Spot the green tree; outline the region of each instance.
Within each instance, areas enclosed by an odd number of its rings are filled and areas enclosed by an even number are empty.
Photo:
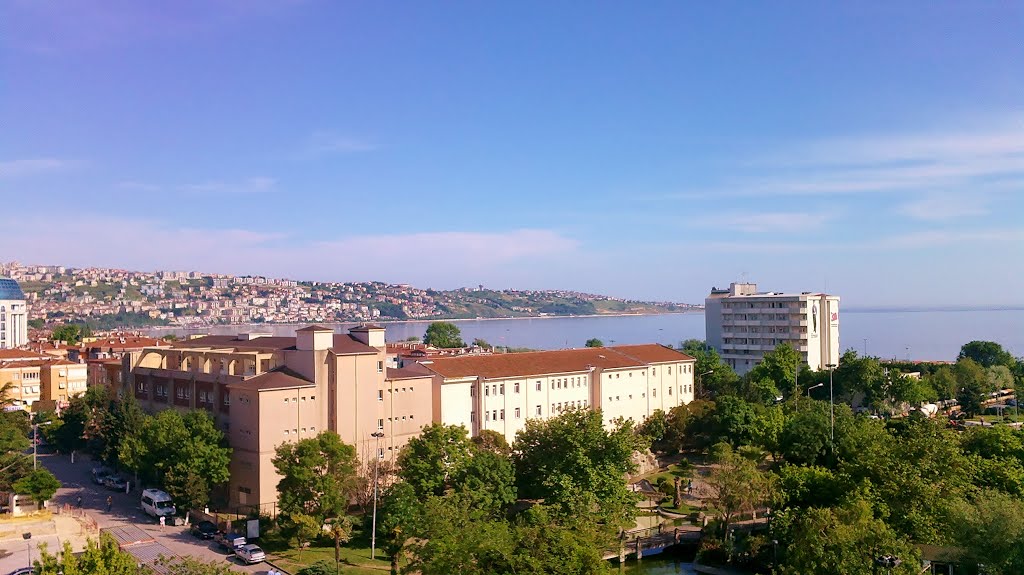
[[[428,494],[442,495],[447,488],[452,487],[455,479],[461,473],[472,453],[473,446],[464,427],[460,426],[449,426],[438,423],[433,423],[422,428],[420,436],[410,439],[398,456],[399,477],[411,486],[420,497],[425,498]]]
[[[39,559],[34,562],[35,575],[136,575],[138,571],[137,561],[132,555],[120,549],[113,537],[101,533],[99,541],[90,538],[86,542],[86,549],[80,554],[74,554],[70,542],[65,541],[59,556],[51,554],[42,545]]]
[[[979,494],[972,503],[963,503],[959,506],[956,520],[951,525],[956,533],[956,540],[973,562],[985,565],[986,572],[995,575],[1007,575],[1024,573],[1024,501],[997,491],[986,491]]]
[[[697,386],[695,398],[700,399],[714,399],[721,395],[739,395],[741,391],[740,384],[741,380],[734,370],[723,361],[717,351],[708,346],[704,340],[691,339],[681,342],[680,351],[695,358],[694,375]]]
[[[120,458],[121,444],[128,438],[140,436],[149,416],[140,407],[133,394],[129,393],[124,395],[119,401],[113,402],[113,406],[104,418],[104,424],[106,440],[104,443],[103,460],[116,467],[124,465]]]
[[[30,428],[28,414],[20,410],[16,411],[4,411],[0,408],[0,491],[11,491],[14,482],[28,474],[32,467],[32,459],[23,453],[30,445],[27,435]],[[8,392],[14,384],[6,384],[0,391],[0,402],[9,397]]]
[[[61,486],[61,482],[50,472],[46,469],[41,467],[30,472],[13,484],[13,488],[16,493],[32,496],[33,499],[41,508],[45,502],[51,498]]]
[[[585,341],[585,347],[591,348],[604,347],[603,341],[597,338],[592,338]]]
[[[546,420],[529,419],[517,436],[513,446],[513,458],[520,497],[542,500],[555,508],[585,516],[592,513],[606,525],[613,527],[632,521],[635,511],[636,495],[627,489],[623,476],[634,469],[632,454],[641,446],[631,423],[621,421],[610,430],[604,428],[600,411],[582,409],[566,411],[557,417]]]
[[[378,536],[384,550],[391,557],[391,575],[398,575],[400,560],[405,553],[408,542],[423,534],[425,530],[426,514],[423,504],[423,500],[409,483],[400,482],[391,486],[381,498],[377,524]]]
[[[79,343],[82,338],[91,334],[90,330],[85,326],[77,324],[64,324],[54,329],[51,334],[50,341],[63,341],[70,345],[75,345]]]
[[[986,368],[987,384],[990,389],[995,390],[1009,389],[1014,387],[1014,376],[1010,369],[1005,365],[994,365]]]
[[[204,561],[193,557],[185,556],[180,557],[161,557],[157,562],[162,568],[167,575],[231,575],[237,572],[227,565],[213,561]]]
[[[508,455],[485,450],[476,450],[460,470],[455,482],[457,491],[463,494],[478,510],[495,517],[500,517],[509,506],[516,501],[516,480],[514,470]]]
[[[327,519],[343,517],[356,486],[357,461],[355,448],[341,440],[337,433],[327,430],[314,437],[301,440],[295,443],[284,443],[278,446],[273,461],[276,470],[282,477],[278,484],[279,499],[278,504],[282,512],[293,519],[299,515],[309,516],[318,526],[324,524]],[[300,522],[292,521],[294,527],[301,528]]]
[[[353,525],[350,518],[343,516],[332,519],[328,524],[327,529],[328,534],[334,542],[335,566],[336,570],[340,570],[341,554],[341,547],[351,539],[353,531]]]
[[[960,352],[958,359],[970,359],[986,368],[998,365],[1005,366],[1012,369],[1015,365],[1016,361],[1011,354],[1003,349],[1001,345],[995,342],[987,341],[979,341],[975,340],[963,345]]]
[[[665,441],[668,428],[668,416],[663,410],[657,409],[649,416],[644,421],[638,428],[638,433],[648,438],[652,444],[652,448],[660,451],[666,448]]]
[[[716,509],[721,511],[720,535],[726,535],[728,528],[737,513],[753,511],[760,505],[768,500],[770,492],[770,478],[758,469],[755,463],[728,449],[724,449],[720,454],[707,480],[708,484],[712,491],[711,501]]]
[[[496,431],[484,429],[480,431],[478,435],[473,437],[471,440],[474,446],[480,450],[490,451],[494,453],[507,456],[510,452],[511,448],[504,435]]]
[[[431,323],[426,330],[423,340],[425,344],[438,348],[458,348],[465,347],[465,344],[461,338],[461,333],[458,327],[454,323],[448,322],[440,321]]]
[[[924,382],[934,390],[935,397],[943,400],[955,398],[959,387],[953,369],[948,366],[942,366],[930,375],[924,377]]]
[[[798,353],[787,343],[781,343],[773,350],[765,354],[764,358],[748,373],[746,378],[747,382],[759,383],[766,380],[772,383],[779,390],[786,390],[789,392],[784,394],[790,396],[799,395],[800,390],[796,388],[798,370],[802,361]],[[760,396],[755,399],[762,399]]]
[[[919,572],[919,552],[880,520],[873,517],[870,503],[856,499],[839,507],[825,508],[811,508],[780,513],[776,521],[782,551],[778,573],[785,575],[876,575],[875,559],[885,554],[901,558],[902,564],[891,571],[895,574],[913,575]]]
[[[954,370],[959,387],[956,398],[962,410],[969,415],[976,415],[982,411],[982,404],[990,390],[987,373],[981,365],[969,358],[957,360]]]
[[[489,350],[493,347],[485,340],[481,338],[474,338],[472,345],[476,347],[480,347],[480,348]]]
[[[769,406],[758,406],[749,425],[749,433],[751,442],[771,454],[774,460],[778,460],[781,455],[781,448],[780,439],[787,420],[785,412],[781,405],[773,405]]]

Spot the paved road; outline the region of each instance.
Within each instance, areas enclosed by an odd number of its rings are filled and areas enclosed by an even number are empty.
[[[65,485],[56,494],[51,505],[75,504],[78,496],[82,496],[84,509],[96,520],[100,529],[128,523],[137,525],[160,543],[179,555],[196,557],[205,561],[215,561],[228,563],[238,572],[266,574],[270,566],[264,564],[247,566],[237,563],[235,559],[210,541],[203,541],[192,537],[186,527],[166,526],[162,528],[157,521],[142,512],[139,502],[139,495],[134,486],[131,493],[115,492],[92,483],[89,471],[94,464],[86,457],[78,457],[73,465],[69,457],[61,455],[40,455],[39,462],[52,472]],[[0,573],[6,573],[16,567],[27,564],[27,552],[21,551],[20,562],[14,557],[0,558]],[[107,512],[106,501],[109,495],[112,499],[112,509]],[[9,569],[5,566],[10,558],[14,566]],[[55,549],[52,542],[49,549]]]

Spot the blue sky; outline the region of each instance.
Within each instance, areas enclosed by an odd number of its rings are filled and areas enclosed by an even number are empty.
[[[153,3],[11,0],[0,5],[0,222],[0,260],[268,275],[321,280],[378,280],[429,287],[565,288],[633,298],[700,302],[711,287],[745,278],[771,290],[827,290],[843,295],[845,305],[1021,304],[1024,271],[1024,3],[476,2],[414,3],[251,0]]]

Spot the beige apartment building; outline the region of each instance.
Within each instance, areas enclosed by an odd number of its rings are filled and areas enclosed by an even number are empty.
[[[657,409],[665,411],[693,400],[695,358],[660,345],[649,344],[491,355],[470,355],[422,360],[420,364],[434,374],[433,401],[433,419],[445,424],[465,426],[474,436],[486,429],[502,433],[510,444],[529,419],[546,419],[572,408],[601,409],[606,426],[621,417],[640,423]]]
[[[335,431],[363,457],[393,458],[404,444],[431,420],[431,375],[424,370],[388,368],[383,327],[369,325],[353,328],[346,334],[335,334],[331,328],[311,326],[298,330],[293,338],[254,333],[231,336],[206,336],[174,343],[171,347],[148,348],[124,358],[126,374],[123,390],[132,394],[148,409],[206,409],[224,430],[233,449],[229,495],[231,503],[266,507],[276,502],[278,477],[272,462],[277,445],[310,437],[324,430]]]
[[[770,292],[757,292],[756,283],[731,283],[729,289],[713,288],[705,303],[706,338],[707,344],[716,349],[726,363],[742,376],[761,361],[766,353],[782,343],[788,343],[797,350],[803,363],[815,370],[825,369],[828,364],[839,364],[839,296],[813,292],[794,294]]]
[[[13,407],[29,411],[52,410],[58,411],[66,407],[71,397],[83,394],[87,388],[87,366],[48,355],[25,350],[9,349],[0,351],[0,387],[10,382],[12,386],[8,399],[13,402]]]

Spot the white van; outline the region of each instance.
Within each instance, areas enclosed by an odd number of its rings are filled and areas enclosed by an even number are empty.
[[[147,489],[142,492],[141,501],[141,505],[144,512],[153,517],[169,517],[175,514],[176,510],[170,495],[163,491],[156,489]]]

